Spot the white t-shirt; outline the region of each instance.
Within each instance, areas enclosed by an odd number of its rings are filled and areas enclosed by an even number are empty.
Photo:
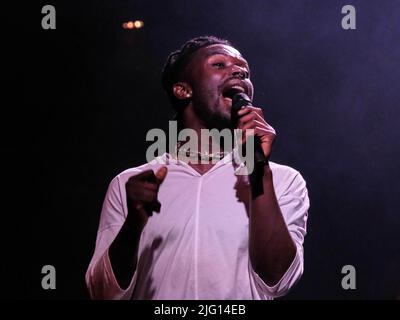
[[[110,184],[103,205],[97,237],[95,251],[86,274],[86,282],[92,299],[271,299],[285,294],[301,276],[303,271],[303,242],[306,231],[307,213],[309,206],[309,201],[305,182],[300,173],[289,167],[270,162],[275,193],[290,234],[296,245],[297,251],[293,262],[279,282],[271,288],[254,272],[249,259],[248,246],[248,229],[249,221],[244,203],[238,201],[235,187],[238,179],[229,154],[202,176],[185,162],[175,160],[167,153],[140,167],[126,170],[114,178]],[[138,264],[130,285],[126,290],[122,290],[115,279],[108,255],[108,249],[124,222],[127,214],[125,184],[130,177],[151,168],[155,173],[163,165],[167,165],[168,173],[159,190],[158,198],[161,204],[161,211],[152,215],[144,228],[140,239]]]

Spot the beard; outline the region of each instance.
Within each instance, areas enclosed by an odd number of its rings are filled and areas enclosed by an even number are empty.
[[[198,99],[202,101],[196,101],[193,106],[193,110],[196,115],[203,123],[207,129],[213,129],[222,130],[227,128],[232,130],[231,119],[231,115],[223,112],[223,107],[221,104],[219,97],[210,105],[205,103],[206,99]]]

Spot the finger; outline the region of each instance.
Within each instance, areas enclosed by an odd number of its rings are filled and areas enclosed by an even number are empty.
[[[146,181],[144,182],[154,184],[156,185],[159,185],[159,182],[153,170],[150,170],[151,172],[143,176],[142,176],[138,178],[142,181]]]
[[[259,127],[254,128],[256,135],[260,136],[262,141],[266,141],[270,140],[274,138],[276,134],[275,130],[271,127],[272,128]]]
[[[145,193],[150,194],[157,194],[159,189],[159,185],[156,183],[152,183],[145,181],[131,181],[126,183],[126,189],[127,195],[129,199],[138,200],[142,200]]]
[[[251,112],[251,110],[250,106],[243,106],[237,113],[238,116],[242,116],[250,112]]]
[[[146,189],[151,190],[158,191],[159,185],[157,180],[156,180],[153,182],[145,180],[146,181],[131,179],[126,182],[126,187],[135,190],[139,190]]]
[[[239,128],[242,128],[244,124],[249,122],[250,121],[254,120],[256,118],[256,114],[252,112],[250,112],[246,114],[239,118],[238,125]]]
[[[250,113],[254,116],[253,118],[265,123],[266,123],[264,116],[261,109],[257,108],[253,108]]]
[[[262,122],[254,119],[252,120],[247,122],[243,124],[242,128],[241,129],[245,131],[246,130],[251,129],[255,129],[257,127],[266,128],[270,127],[269,126]]]
[[[261,114],[255,111],[253,111],[255,114],[255,119],[257,119],[257,120],[266,124],[267,124],[267,123],[262,113]]]
[[[254,112],[259,113],[257,114],[263,115],[263,110],[260,108],[254,106],[248,105],[243,107],[238,111],[238,115],[240,116],[253,111]]]
[[[148,210],[147,211],[144,205],[145,204],[140,203],[138,204],[137,204],[135,208],[143,217],[148,216],[146,217],[150,217],[152,216],[152,212]]]
[[[133,201],[128,203],[128,209],[129,211],[132,209],[139,213],[141,217],[146,217],[152,216],[152,212],[148,210],[147,211],[145,205],[143,202],[137,201]]]
[[[144,190],[146,190],[154,192],[158,192],[159,188],[159,184],[157,183],[150,182],[146,181],[142,182],[144,183],[140,183],[138,187]]]
[[[137,180],[145,180],[150,179],[155,177],[153,170],[149,169],[150,170],[146,170],[140,173],[130,177],[128,180],[128,181]]]
[[[161,208],[161,203],[157,200],[155,200],[155,201],[147,203],[144,204],[144,207],[148,215],[151,215],[153,211],[159,213]]]
[[[254,106],[247,106],[247,108],[251,109],[249,110],[255,112],[261,115],[263,115],[263,110],[261,108]]]
[[[254,126],[251,127],[243,130],[242,142],[243,142],[247,141],[250,136],[254,136],[255,135],[260,137],[262,142],[266,142],[275,140],[276,133],[274,129],[270,126],[267,127],[263,126],[258,126],[252,127]]]
[[[143,213],[147,214],[145,208],[144,209],[144,204],[141,202],[137,202],[133,204],[133,207],[138,211],[141,213]]]
[[[276,132],[274,128],[267,123],[265,122],[266,123],[257,120],[253,120],[253,121],[246,123],[242,128],[243,131],[245,132],[249,130],[249,129],[253,129],[255,130],[257,135],[260,136],[264,135],[265,134],[271,134],[276,135]]]
[[[159,168],[155,175],[159,182],[160,185],[163,181],[164,181],[167,174],[168,170],[166,166],[163,166]]]
[[[151,207],[152,211],[159,213],[160,213],[161,207],[161,203],[157,200],[151,203]]]
[[[269,145],[272,144],[275,139],[276,136],[275,133],[266,130],[262,128],[257,127],[252,131],[254,132],[246,134],[244,135],[242,143],[246,143],[250,137],[253,137],[254,135],[260,137],[261,142],[261,146]]]
[[[264,124],[268,125],[264,118],[262,112],[261,114],[255,111],[251,111],[251,112],[243,116],[239,119],[238,126],[240,128],[242,128],[246,123],[250,121],[257,120]]]
[[[150,202],[154,201],[157,197],[157,190],[151,190],[144,188],[138,188],[138,186],[128,186],[127,190],[126,188],[127,194],[127,199],[138,202]]]
[[[157,192],[148,190],[143,189],[145,190],[142,190],[139,196],[139,200],[145,202],[149,202],[147,203],[153,202],[157,200]]]

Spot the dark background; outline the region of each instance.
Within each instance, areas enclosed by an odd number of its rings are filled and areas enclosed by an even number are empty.
[[[311,203],[305,249],[305,272],[301,280],[285,299],[393,299],[400,296],[399,186],[400,60],[400,1],[377,1],[260,0],[254,1],[109,1],[48,1],[17,8],[21,14],[9,14],[4,64],[8,69],[4,90],[1,122],[3,177],[2,273],[4,277],[2,295],[8,298],[63,299],[86,299],[84,276],[93,251],[101,205],[109,182],[119,172],[145,162],[146,132],[155,127],[166,129],[173,112],[160,86],[160,72],[167,54],[194,36],[210,34],[229,39],[249,61],[255,90],[254,104],[263,108],[266,120],[276,128],[278,135],[271,160],[298,169],[307,181]],[[46,291],[41,288],[41,267],[46,264],[55,265],[57,272],[57,289]],[[357,9],[357,30],[341,29],[341,8],[348,3]],[[342,267],[348,264],[355,266],[357,273],[357,290],[341,289]],[[56,6],[57,30],[43,30],[41,9],[46,3]],[[120,28],[123,21],[144,19],[144,29],[130,31]]]

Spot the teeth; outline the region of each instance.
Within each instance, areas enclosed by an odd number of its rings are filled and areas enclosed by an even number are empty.
[[[233,86],[228,89],[227,92],[237,91],[238,92],[242,92],[240,93],[244,92],[244,89],[240,86],[236,86],[238,85],[234,86]]]
[[[243,92],[245,90],[240,86],[236,86],[238,85],[231,87],[231,89],[239,90]]]
[[[223,92],[223,96],[228,98],[232,98],[234,94],[238,93],[242,93],[245,92],[244,88],[239,85],[235,85],[233,86],[228,88]]]

